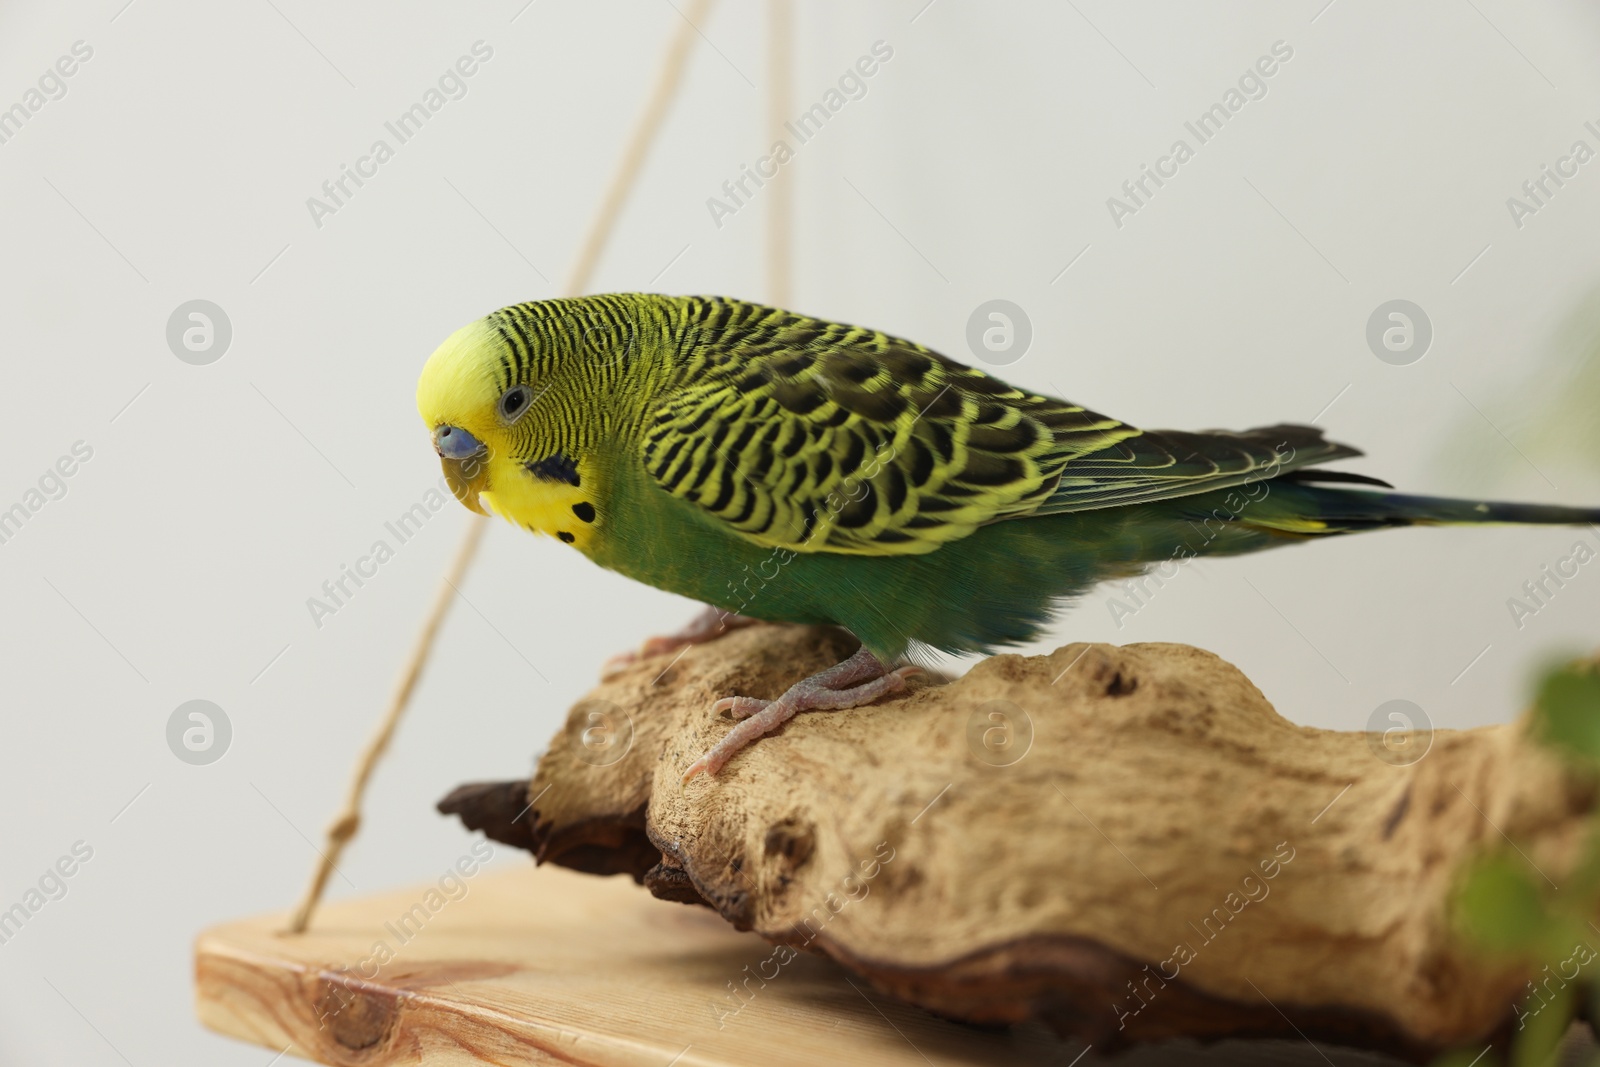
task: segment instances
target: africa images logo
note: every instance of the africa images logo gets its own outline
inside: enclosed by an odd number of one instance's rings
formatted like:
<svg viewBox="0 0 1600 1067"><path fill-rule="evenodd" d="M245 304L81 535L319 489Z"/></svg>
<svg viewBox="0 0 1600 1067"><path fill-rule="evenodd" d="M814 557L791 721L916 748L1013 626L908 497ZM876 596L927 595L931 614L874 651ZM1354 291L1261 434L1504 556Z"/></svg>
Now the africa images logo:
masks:
<svg viewBox="0 0 1600 1067"><path fill-rule="evenodd" d="M398 148L413 139L433 116L442 110L449 101L463 99L469 92L468 80L494 56L494 48L481 39L471 44L470 55L462 55L440 75L435 86L430 86L419 99L392 120L384 123L384 130L395 140L392 146L387 138L380 137L371 144L367 153L357 158L353 166L341 163L337 176L322 183L322 195L307 197L306 205L314 226L321 230L325 217L337 214L368 181L377 176L380 167L394 158Z"/></svg>
<svg viewBox="0 0 1600 1067"><path fill-rule="evenodd" d="M779 139L753 165L741 163L738 175L723 182L721 188L722 197L707 197L706 207L716 228L721 230L725 219L738 213L768 181L776 178L781 168L794 158L799 148L814 138L828 122L851 102L863 99L869 91L868 81L894 56L894 48L883 39L873 42L869 54L862 55L839 76L835 86L826 90L820 99L783 126L795 140Z"/></svg>
<svg viewBox="0 0 1600 1067"><path fill-rule="evenodd" d="M1195 157L1198 149L1221 133L1225 125L1250 102L1264 99L1269 93L1268 80L1294 57L1294 49L1286 41L1278 40L1271 45L1270 54L1259 57L1222 95L1219 101L1203 111L1193 120L1184 122L1184 128L1195 141L1193 146L1182 136L1175 140L1167 153L1157 158L1153 166L1142 163L1139 176L1124 182L1121 188L1124 197L1108 196L1106 204L1111 220L1117 229L1122 229L1125 219L1145 207L1156 191L1178 175L1181 167Z"/></svg>

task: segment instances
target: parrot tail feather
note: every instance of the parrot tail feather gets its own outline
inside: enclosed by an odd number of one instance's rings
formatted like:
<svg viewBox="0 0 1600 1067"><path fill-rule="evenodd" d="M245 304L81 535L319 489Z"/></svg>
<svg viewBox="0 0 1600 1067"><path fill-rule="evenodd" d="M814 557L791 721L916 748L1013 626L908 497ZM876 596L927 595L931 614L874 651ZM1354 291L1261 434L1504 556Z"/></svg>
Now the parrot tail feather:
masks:
<svg viewBox="0 0 1600 1067"><path fill-rule="evenodd" d="M1263 514L1241 516L1245 524L1277 533L1314 536L1405 526L1508 524L1572 525L1600 525L1600 508L1530 503L1486 501L1336 488L1291 482L1281 487L1290 500L1279 501L1279 506L1262 509Z"/></svg>

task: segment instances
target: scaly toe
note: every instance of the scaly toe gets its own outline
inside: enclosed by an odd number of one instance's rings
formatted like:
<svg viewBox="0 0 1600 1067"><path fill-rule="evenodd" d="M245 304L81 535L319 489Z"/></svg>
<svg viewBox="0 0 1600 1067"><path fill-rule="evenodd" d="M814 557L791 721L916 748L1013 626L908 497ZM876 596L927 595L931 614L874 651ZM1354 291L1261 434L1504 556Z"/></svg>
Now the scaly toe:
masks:
<svg viewBox="0 0 1600 1067"><path fill-rule="evenodd" d="M757 711L747 713L721 740L697 760L684 772L681 781L686 782L698 773L716 774L741 750L759 738L775 730L794 715L799 709L794 702L781 699L769 702L760 702L765 705ZM749 698L724 698L730 701Z"/></svg>
<svg viewBox="0 0 1600 1067"><path fill-rule="evenodd" d="M864 652L820 675L798 682L776 700L767 701L745 696L731 696L720 699L711 706L713 714L729 712L740 721L715 745L691 764L682 774L680 781L685 783L701 773L716 775L741 750L761 737L774 731L799 712L810 710L840 710L858 707L905 688L908 679L922 673L922 668L913 665L903 666L874 677L862 678L868 667L884 668L877 661L863 662ZM830 688L830 683L842 688Z"/></svg>
<svg viewBox="0 0 1600 1067"><path fill-rule="evenodd" d="M743 719L762 711L772 702L765 700L744 696L733 696L718 700L712 706L712 714L719 714L725 711L730 712L734 719Z"/></svg>
<svg viewBox="0 0 1600 1067"><path fill-rule="evenodd" d="M906 687L906 680L922 672L922 668L915 666L905 666L857 685L841 689L811 689L792 694L791 700L799 711L813 710L818 711L853 709L873 702L887 695L901 691Z"/></svg>
<svg viewBox="0 0 1600 1067"><path fill-rule="evenodd" d="M681 776L679 784L686 784L698 774L705 773L715 776L727 760L714 758L714 750L705 753L690 765Z"/></svg>

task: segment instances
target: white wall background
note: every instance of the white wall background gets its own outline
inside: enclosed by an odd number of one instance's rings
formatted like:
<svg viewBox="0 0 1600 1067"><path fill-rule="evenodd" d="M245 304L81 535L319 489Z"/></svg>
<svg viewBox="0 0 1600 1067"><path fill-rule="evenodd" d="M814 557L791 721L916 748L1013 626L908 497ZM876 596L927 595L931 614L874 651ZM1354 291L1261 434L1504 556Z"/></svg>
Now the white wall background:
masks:
<svg viewBox="0 0 1600 1067"><path fill-rule="evenodd" d="M16 502L80 439L94 455L0 550L4 739L0 746L0 909L18 901L77 840L94 855L0 952L0 1063L264 1064L269 1055L201 1032L190 1010L190 939L205 924L289 904L467 515L443 511L319 630L305 604L439 477L411 398L422 360L452 329L500 304L555 294L679 15L669 3L496 0L459 5L99 0L0 6L0 107L10 106L80 39L94 54L0 151L5 253L0 260L1 508ZM1599 279L1600 162L1591 163L1519 229L1504 201L1600 121L1599 17L1585 5L1507 3L1008 4L910 1L803 5L793 95L809 105L879 39L895 56L792 164L800 225L795 308L896 331L966 359L965 320L978 303L1003 296L1028 310L1036 337L1006 376L1147 426L1199 428L1313 419L1371 454L1359 467L1411 490L1600 504L1595 404L1572 396L1596 371L1566 325ZM1292 720L1353 730L1389 698L1414 700L1439 727L1491 723L1521 706L1530 669L1552 650L1595 646L1600 564L1591 564L1519 630L1505 602L1591 530L1407 530L1193 567L1119 629L1097 592L1038 648L1076 640L1196 642L1238 663ZM609 653L683 621L692 605L595 569L572 551L501 526L493 529L372 797L372 818L332 887L336 896L434 878L470 841L430 805L458 781L520 774ZM688 81L599 272L596 287L763 297L761 201L716 228L704 201L765 149L763 5L726 2L704 26ZM1119 230L1104 203L1280 39L1295 55L1213 141ZM314 227L305 203L480 38L494 57L339 213ZM1425 359L1404 368L1380 363L1363 340L1369 313L1397 296L1423 306L1436 333ZM195 697L217 702L232 721L231 749L209 767L180 763L164 738L172 710ZM167 317L194 297L225 308L234 338L220 362L192 367L167 349ZM1567 398L1560 422L1539 398Z"/></svg>

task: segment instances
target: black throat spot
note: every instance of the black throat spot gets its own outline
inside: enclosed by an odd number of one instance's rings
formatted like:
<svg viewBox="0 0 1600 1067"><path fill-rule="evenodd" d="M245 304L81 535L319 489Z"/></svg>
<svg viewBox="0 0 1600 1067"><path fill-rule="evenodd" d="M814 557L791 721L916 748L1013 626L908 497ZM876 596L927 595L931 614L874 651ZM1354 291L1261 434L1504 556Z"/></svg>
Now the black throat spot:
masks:
<svg viewBox="0 0 1600 1067"><path fill-rule="evenodd" d="M558 452L546 458L529 462L525 465L527 470L536 477L545 480L563 483L575 487L580 486L580 477L575 463L562 453Z"/></svg>

